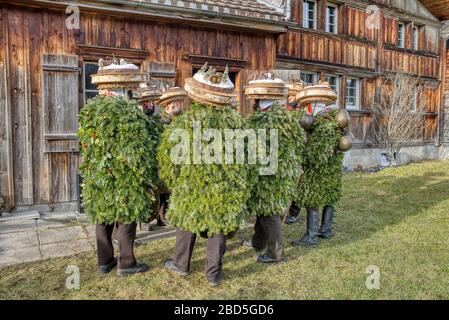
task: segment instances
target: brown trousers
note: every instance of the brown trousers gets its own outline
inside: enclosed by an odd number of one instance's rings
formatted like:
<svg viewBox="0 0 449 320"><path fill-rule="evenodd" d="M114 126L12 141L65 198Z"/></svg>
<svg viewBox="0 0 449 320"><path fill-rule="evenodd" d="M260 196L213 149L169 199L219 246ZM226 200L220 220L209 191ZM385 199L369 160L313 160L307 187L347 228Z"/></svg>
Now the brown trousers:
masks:
<svg viewBox="0 0 449 320"><path fill-rule="evenodd" d="M221 272L223 264L223 257L226 251L226 240L224 234L219 234L208 238L206 256L205 273L208 278L217 277ZM190 263L193 251L197 236L195 234L178 229L176 236L176 241L173 258L174 263L176 267L185 272L190 271Z"/></svg>
<svg viewBox="0 0 449 320"><path fill-rule="evenodd" d="M120 255L118 259L118 268L123 269L130 268L136 265L133 248L136 235L137 223L127 224L117 223L110 225L97 224L96 227L97 254L98 258L98 264L101 266L111 264L114 258L114 252L112 240L112 235L115 225L117 229L117 239L119 243L119 249Z"/></svg>
<svg viewBox="0 0 449 320"><path fill-rule="evenodd" d="M266 253L270 258L280 260L284 259L284 243L282 231L282 225L281 216L275 215L270 217L262 216L258 216L256 221L255 228L255 233L252 239L252 243L254 247L259 250L263 250L266 246L268 248Z"/></svg>

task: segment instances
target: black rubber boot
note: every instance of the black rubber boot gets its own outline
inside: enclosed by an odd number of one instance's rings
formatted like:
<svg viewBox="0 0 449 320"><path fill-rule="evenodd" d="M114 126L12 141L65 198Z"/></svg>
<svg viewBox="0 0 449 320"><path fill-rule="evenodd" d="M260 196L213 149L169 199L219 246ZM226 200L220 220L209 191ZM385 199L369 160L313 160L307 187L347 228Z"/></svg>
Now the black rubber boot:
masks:
<svg viewBox="0 0 449 320"><path fill-rule="evenodd" d="M316 208L307 208L307 231L305 235L301 239L290 242L294 246L316 246L318 243L320 233L319 226L319 210Z"/></svg>
<svg viewBox="0 0 449 320"><path fill-rule="evenodd" d="M327 206L323 209L322 222L320 230L320 234L319 237L325 239L331 239L334 235L332 231L332 227L334 219L335 209L333 206Z"/></svg>

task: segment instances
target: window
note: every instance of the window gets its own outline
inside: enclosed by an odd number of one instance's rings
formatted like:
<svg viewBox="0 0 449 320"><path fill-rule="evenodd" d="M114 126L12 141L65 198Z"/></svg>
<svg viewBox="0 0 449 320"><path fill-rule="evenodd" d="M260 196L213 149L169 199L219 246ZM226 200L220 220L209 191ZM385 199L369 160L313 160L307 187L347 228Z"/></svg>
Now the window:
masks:
<svg viewBox="0 0 449 320"><path fill-rule="evenodd" d="M412 46L413 50L419 50L419 27L415 26L414 28L413 26L413 41Z"/></svg>
<svg viewBox="0 0 449 320"><path fill-rule="evenodd" d="M419 88L417 86L414 90L414 91L411 98L412 99L411 104L411 108L412 112L414 112L418 111Z"/></svg>
<svg viewBox="0 0 449 320"><path fill-rule="evenodd" d="M338 99L340 90L339 89L339 80L338 76L332 75L326 75L327 81L332 89L336 92L337 92L337 100L335 104L332 106L338 106Z"/></svg>
<svg viewBox="0 0 449 320"><path fill-rule="evenodd" d="M334 75L326 75L326 80L329 84L329 85L333 90L337 92L337 100L338 98L339 86L339 80L338 76ZM329 105L321 104L317 104L315 105L314 114L318 114L330 108L333 109L337 109L338 104L338 100L337 101L333 104Z"/></svg>
<svg viewBox="0 0 449 320"><path fill-rule="evenodd" d="M338 9L337 5L333 4L329 4L327 7L326 12L326 32L334 33L338 33Z"/></svg>
<svg viewBox="0 0 449 320"><path fill-rule="evenodd" d="M398 35L398 45L399 47L404 48L405 46L405 23L401 22L399 22Z"/></svg>
<svg viewBox="0 0 449 320"><path fill-rule="evenodd" d="M306 86L315 85L316 81L316 74L308 72L301 72L301 81L303 81Z"/></svg>
<svg viewBox="0 0 449 320"><path fill-rule="evenodd" d="M98 95L99 91L95 85L91 83L91 75L96 74L98 71L98 63L88 62L84 64L84 101L85 103L90 99Z"/></svg>
<svg viewBox="0 0 449 320"><path fill-rule="evenodd" d="M360 90L360 80L355 78L348 78L347 80L346 95L346 108L349 109L358 109L360 108L359 104Z"/></svg>
<svg viewBox="0 0 449 320"><path fill-rule="evenodd" d="M312 0L304 0L303 5L303 27L306 28L312 29L316 29L316 19L317 21L316 14L317 16L316 7L316 2Z"/></svg>

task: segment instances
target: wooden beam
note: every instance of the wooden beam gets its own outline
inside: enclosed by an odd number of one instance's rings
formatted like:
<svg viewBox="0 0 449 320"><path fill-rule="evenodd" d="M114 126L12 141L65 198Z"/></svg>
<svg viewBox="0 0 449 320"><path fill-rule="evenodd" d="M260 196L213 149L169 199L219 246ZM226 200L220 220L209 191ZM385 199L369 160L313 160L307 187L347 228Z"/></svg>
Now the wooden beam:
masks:
<svg viewBox="0 0 449 320"><path fill-rule="evenodd" d="M13 153L13 141L12 118L12 109L10 91L9 68L10 70L9 57L9 47L8 17L6 8L2 8L2 20L3 40L2 47L4 59L3 65L0 69L1 73L0 78L1 85L0 86L0 109L1 113L0 117L4 117L5 131L5 140L3 144L5 146L5 150L1 150L4 155L4 159L6 163L6 177L4 180L7 194L5 194L10 207L15 207L14 180Z"/></svg>
<svg viewBox="0 0 449 320"><path fill-rule="evenodd" d="M145 50L133 49L111 47L97 46L96 45L78 44L78 54L83 57L83 61L98 61L99 58L108 59L112 59L114 56L118 58L122 58L129 61L128 62L140 64L149 57L149 52Z"/></svg>
<svg viewBox="0 0 449 320"><path fill-rule="evenodd" d="M247 68L248 61L244 59L231 59L214 56L192 55L186 55L183 59L191 63L192 65L197 67L205 64L206 61L210 66L225 67L229 65L230 71L236 71Z"/></svg>

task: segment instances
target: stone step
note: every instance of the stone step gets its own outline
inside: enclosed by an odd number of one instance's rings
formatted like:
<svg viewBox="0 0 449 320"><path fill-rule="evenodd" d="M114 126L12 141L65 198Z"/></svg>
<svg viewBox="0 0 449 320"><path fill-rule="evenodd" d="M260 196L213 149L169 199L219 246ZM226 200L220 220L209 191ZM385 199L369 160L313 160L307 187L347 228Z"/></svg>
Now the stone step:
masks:
<svg viewBox="0 0 449 320"><path fill-rule="evenodd" d="M35 220L40 219L40 213L37 211L23 211L25 212L11 213L4 213L0 218L0 223L3 222L17 221L30 220Z"/></svg>

